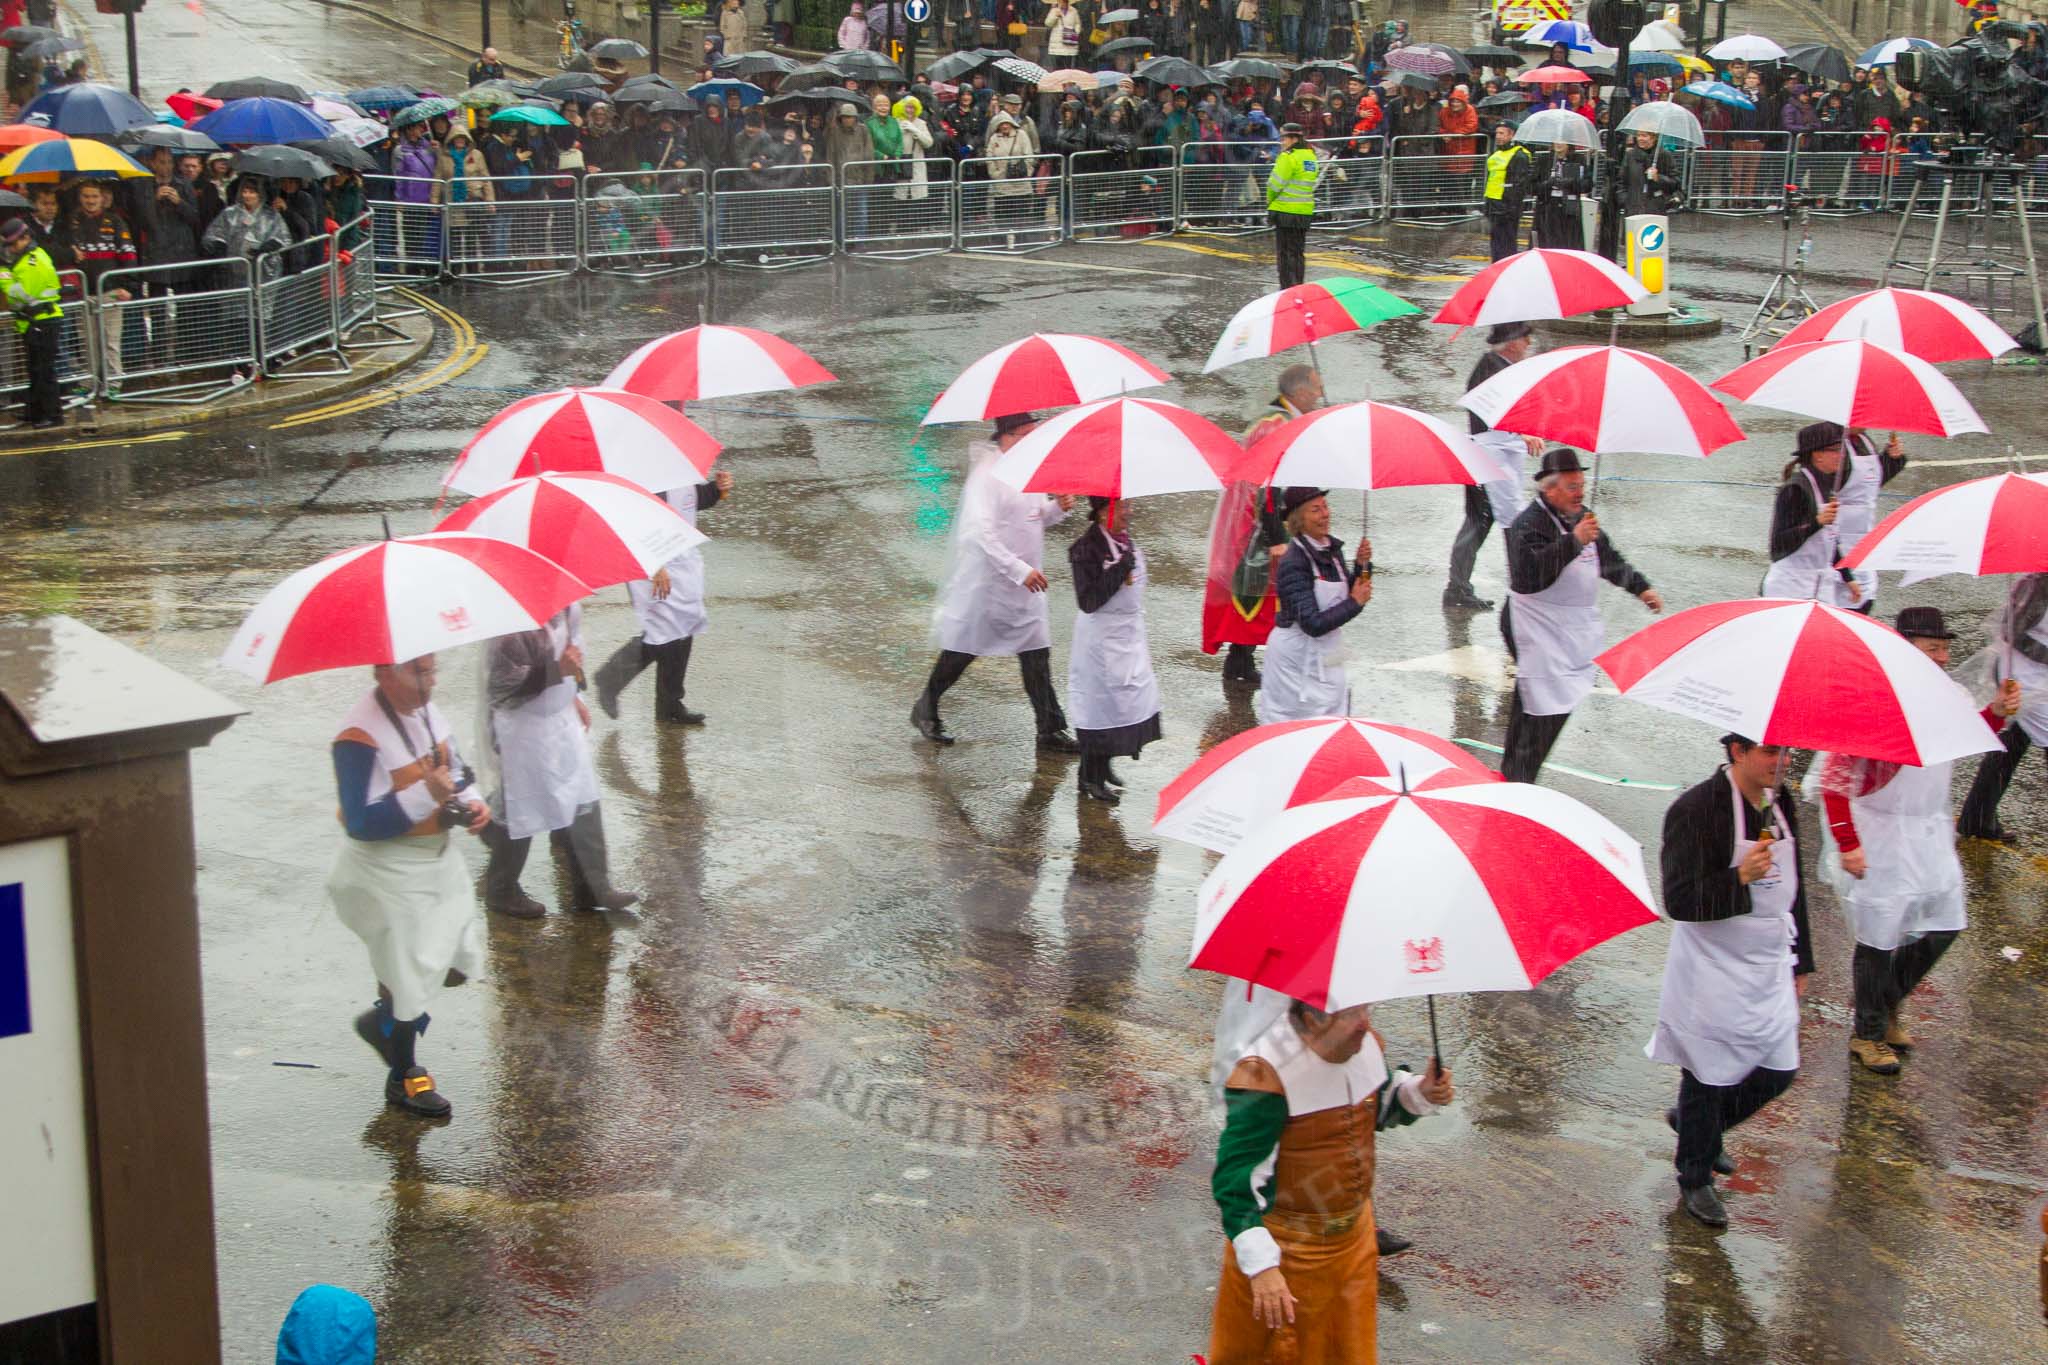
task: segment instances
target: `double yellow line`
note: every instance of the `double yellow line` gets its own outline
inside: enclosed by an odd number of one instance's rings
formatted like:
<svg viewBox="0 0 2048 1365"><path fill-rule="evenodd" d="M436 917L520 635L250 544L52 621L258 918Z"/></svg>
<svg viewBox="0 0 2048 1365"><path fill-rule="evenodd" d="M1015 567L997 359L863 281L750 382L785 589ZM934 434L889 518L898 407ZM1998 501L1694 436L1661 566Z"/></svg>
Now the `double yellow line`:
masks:
<svg viewBox="0 0 2048 1365"><path fill-rule="evenodd" d="M270 425L271 430L290 429L369 411L451 381L472 369L488 353L488 344L478 342L473 326L460 314L411 289L401 288L395 291L447 325L454 341L450 353L425 374L409 382L294 414Z"/></svg>

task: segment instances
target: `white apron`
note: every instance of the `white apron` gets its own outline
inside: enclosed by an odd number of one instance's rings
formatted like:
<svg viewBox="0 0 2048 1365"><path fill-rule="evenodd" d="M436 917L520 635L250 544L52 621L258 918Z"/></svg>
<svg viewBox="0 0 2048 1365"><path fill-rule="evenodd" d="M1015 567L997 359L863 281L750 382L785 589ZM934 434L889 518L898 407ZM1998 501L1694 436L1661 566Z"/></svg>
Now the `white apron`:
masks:
<svg viewBox="0 0 2048 1365"><path fill-rule="evenodd" d="M1266 646L1260 690L1254 698L1254 712L1263 725L1292 720L1346 716L1350 710L1341 628L1313 638L1293 624L1273 629ZM1313 581L1317 611L1327 611L1348 598L1351 590L1347 582L1326 580L1317 575ZM1306 538L1296 537L1293 553L1308 555Z"/></svg>
<svg viewBox="0 0 2048 1365"><path fill-rule="evenodd" d="M1500 467L1501 476L1482 485L1495 520L1504 529L1511 524L1527 504L1525 465L1527 456L1527 447L1521 435L1489 429L1470 438L1489 454Z"/></svg>
<svg viewBox="0 0 2048 1365"><path fill-rule="evenodd" d="M1791 554L1772 563L1762 580L1760 596L1819 601L1821 605L1853 607L1835 564L1839 558L1838 537L1841 509L1838 505L1838 520L1834 525L1822 526ZM1795 472L1807 481L1817 510L1827 503L1811 471L1802 466Z"/></svg>
<svg viewBox="0 0 2048 1365"><path fill-rule="evenodd" d="M994 478L990 469L1000 452L993 442L977 441L971 448L973 462L962 493L953 562L934 621L940 649L982 656L1010 656L1050 647L1049 594L1031 592L1022 583L1030 570L1042 570L1044 529L1066 515L1052 497L1017 492Z"/></svg>
<svg viewBox="0 0 2048 1365"><path fill-rule="evenodd" d="M1535 594L1510 593L1509 622L1516 646L1516 681L1523 710L1531 716L1568 714L1593 691L1595 683L1594 658L1605 640L1598 606L1598 589L1601 582L1597 538L1584 546L1551 586ZM1569 534L1562 522L1546 505L1544 512Z"/></svg>
<svg viewBox="0 0 2048 1365"><path fill-rule="evenodd" d="M1798 1000L1793 980L1795 924L1791 913L1797 890L1797 845L1774 802L1771 815L1774 832L1770 873L1750 885L1751 913L1719 921L1674 923L1663 980L1657 1026L1645 1050L1652 1061L1684 1067L1706 1085L1735 1085L1755 1069L1796 1070L1798 1066ZM1737 836L1730 867L1737 866L1757 842ZM1737 831L1744 827L1740 795L1728 782Z"/></svg>
<svg viewBox="0 0 2048 1365"><path fill-rule="evenodd" d="M1953 820L1949 808L1953 761L1921 767L1903 766L1886 785L1868 797L1851 798L1851 813L1868 862L1864 878L1850 879L1843 909L1859 943L1887 950L1930 932L1963 929L1967 924L1963 876L1956 850Z"/></svg>
<svg viewBox="0 0 2048 1365"><path fill-rule="evenodd" d="M1847 443L1847 476L1837 494L1838 514L1835 527L1839 552L1845 556L1875 527L1882 480L1881 460L1868 436L1852 436ZM1852 571L1862 594L1857 603L1849 603L1844 592L1841 605L1860 609L1874 603L1877 586L1876 570L1857 569Z"/></svg>
<svg viewBox="0 0 2048 1365"><path fill-rule="evenodd" d="M493 709L489 717L502 775L500 816L514 840L569 827L579 809L600 799L586 734L576 712L577 682L566 676L538 696L510 709ZM567 611L548 622L549 645L556 658L573 641Z"/></svg>
<svg viewBox="0 0 2048 1365"><path fill-rule="evenodd" d="M2048 745L2048 667L2007 646L2002 638L2010 633L2020 594L2027 584L2028 576L2023 576L2012 586L1999 627L2002 636L1993 643L1994 651L1993 672L1999 682L2011 677L2021 684L2022 706L2014 721L2034 744ZM2044 617L2029 633L2028 638L2048 647L2048 617Z"/></svg>
<svg viewBox="0 0 2048 1365"><path fill-rule="evenodd" d="M641 580L628 583L629 598L640 624L642 640L646 645L660 645L691 637L703 631L708 622L705 604L705 576L700 544L690 546L664 564L670 579L670 595L658 601L654 598L651 580ZM696 525L697 503L696 484L685 484L661 494L665 501L691 524Z"/></svg>
<svg viewBox="0 0 2048 1365"><path fill-rule="evenodd" d="M1145 556L1133 547L1134 564L1128 581L1096 611L1076 613L1071 639L1067 715L1076 730L1108 730L1144 722L1160 712L1160 691L1150 659L1144 618ZM1111 562L1121 554L1114 542L1097 536L1110 547Z"/></svg>

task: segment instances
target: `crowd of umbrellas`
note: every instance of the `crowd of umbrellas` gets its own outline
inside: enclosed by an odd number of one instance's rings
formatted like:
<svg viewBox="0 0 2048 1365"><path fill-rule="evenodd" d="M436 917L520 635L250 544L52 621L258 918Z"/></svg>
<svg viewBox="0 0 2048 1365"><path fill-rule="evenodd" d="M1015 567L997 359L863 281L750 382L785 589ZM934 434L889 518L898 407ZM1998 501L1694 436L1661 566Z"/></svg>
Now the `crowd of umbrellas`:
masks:
<svg viewBox="0 0 2048 1365"><path fill-rule="evenodd" d="M1413 994L1530 988L1572 957L1657 916L1639 844L1599 813L1554 789L1506 781L1453 742L1410 728L1355 716L1260 725L1212 748L1161 791L1153 830L1223 855L1200 890L1190 966L1239 977L1328 1009ZM443 491L474 495L427 532L346 549L283 580L250 612L221 662L266 683L317 670L388 663L541 625L568 604L604 586L644 578L702 536L656 494L708 476L721 445L682 413L687 402L806 387L835 377L796 345L752 328L704 325L652 340L598 385L524 397L485 423L446 472ZM1171 383L1168 373L1126 346L1094 335L1032 334L973 362L930 405L924 424L964 423L1060 408L999 456L993 476L1019 491L1116 499L1217 491L1233 482L1371 490L1482 483L1500 475L1490 456L1458 428L1427 414L1369 399L1336 404L1283 422L1246 447L1193 410L1131 393ZM1615 345L1564 347L1512 365L1461 400L1494 427L1615 457L1657 452L1702 458L1744 436L1715 393L1852 427L1884 427L1942 437L1986 429L1937 364L1989 360L2015 344L1984 316L1947 295L1881 288L1826 307L1764 354L1705 386L1663 359ZM1696 606L1637 631L1597 658L1624 697L1759 741L1921 766L1996 746L1969 693L1886 623L1815 601L1759 598ZM2005 473L1936 490L1900 508L1856 547L1851 565L1925 576L2048 571L2048 474ZM1448 327L1554 319L1623 306L1642 292L1630 277L1592 253L1536 249L1494 264L1465 283L1433 316ZM1329 340L1420 309L1370 283L1342 279L1307 283L1253 301L1219 335L1206 371Z"/></svg>

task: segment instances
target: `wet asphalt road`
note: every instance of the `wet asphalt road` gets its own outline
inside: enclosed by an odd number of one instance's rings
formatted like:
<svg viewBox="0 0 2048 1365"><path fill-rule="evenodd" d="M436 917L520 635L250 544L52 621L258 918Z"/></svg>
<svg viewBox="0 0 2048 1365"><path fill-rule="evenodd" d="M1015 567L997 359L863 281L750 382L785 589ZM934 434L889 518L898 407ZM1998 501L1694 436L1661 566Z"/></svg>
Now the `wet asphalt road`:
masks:
<svg viewBox="0 0 2048 1365"><path fill-rule="evenodd" d="M155 444L0 458L0 609L64 609L247 703L253 712L195 760L223 1307L230 1360L261 1360L293 1293L318 1279L358 1287L379 1306L387 1359L409 1361L1181 1360L1203 1347L1221 1247L1206 1186L1215 1126L1203 1085L1217 985L1183 969L1204 853L1146 835L1156 791L1205 746L1253 722L1196 644L1208 499L1159 498L1133 517L1154 572L1148 612L1167 725L1117 812L1077 803L1071 760L1038 760L1013 670L984 662L947 699L955 749L920 745L903 720L930 658L926 630L964 460L963 434L915 427L927 402L969 360L1032 329L1102 332L1189 376L1234 308L1272 285L1267 243L1258 238L1067 248L1024 261L946 259L447 293L490 350L456 381L354 416L274 430L274 418ZM1653 926L1596 950L1533 993L1441 1002L1459 1104L1382 1146L1380 1217L1419 1242L1380 1281L1387 1360L1885 1361L2025 1358L2042 1348L2032 1265L2048 1164L2043 767L2032 757L2006 806L2018 849L1966 846L1973 922L1912 1008L1923 1047L1896 1082L1848 1071L1848 936L1825 890L1814 896L1821 975L1805 1009L1801 1082L1734 1141L1733 1228L1715 1237L1672 1210L1667 1071L1643 1060L1668 932ZM380 1068L347 1029L373 990L360 947L327 910L321 887L336 834L324 748L363 676L311 676L259 691L210 666L249 604L286 572L381 530L426 530L441 471L475 426L525 391L595 380L636 343L698 319L761 326L801 343L842 377L836 386L693 408L727 445L738 496L706 515L711 619L689 676L703 731L656 732L644 681L593 735L618 881L648 894L640 913L491 924L488 977L443 996L420 1052L457 1108L453 1124L426 1128L382 1110ZM1445 615L1437 604L1458 495L1410 489L1375 498L1376 600L1346 635L1360 712L1496 743L1509 705L1493 617ZM1704 463L1655 456L1607 461L1598 506L1611 535L1678 608L1755 591L1774 480L1798 418L1743 408L1753 439ZM1331 392L1450 412L1479 342L1405 319L1321 348ZM1582 706L1553 757L1595 772L1686 786L1714 766L1710 731L1603 693ZM1475 267L1480 237L1370 227L1310 267L1358 270L1429 308ZM1680 287L1731 312L1761 291L1777 255L1775 228L1715 221L1674 231ZM1998 436L1906 444L1922 462L2040 449L2040 373L1952 367ZM1268 396L1279 362L1255 362L1160 392L1238 429ZM1884 249L1872 229L1827 224L1816 256L1823 301L1859 284ZM1667 794L1554 778L1643 841L1652 859ZM1974 646L1998 585L1946 578L1882 600L1944 605ZM1421 1061L1428 1039L1419 1001L1375 1011L1395 1060ZM635 630L619 589L589 605L588 652L600 658ZM1663 351L1701 377L1741 359L1728 335ZM444 665L444 705L473 736L474 661ZM1993 466L1921 467L1892 486L1906 496ZM1607 593L1610 639L1648 619L1637 603ZM1074 607L1055 575L1055 677ZM1482 553L1481 592L1504 587L1498 537ZM525 882L553 906L563 892L537 857ZM1339 495L1339 535L1357 535L1356 495Z"/></svg>

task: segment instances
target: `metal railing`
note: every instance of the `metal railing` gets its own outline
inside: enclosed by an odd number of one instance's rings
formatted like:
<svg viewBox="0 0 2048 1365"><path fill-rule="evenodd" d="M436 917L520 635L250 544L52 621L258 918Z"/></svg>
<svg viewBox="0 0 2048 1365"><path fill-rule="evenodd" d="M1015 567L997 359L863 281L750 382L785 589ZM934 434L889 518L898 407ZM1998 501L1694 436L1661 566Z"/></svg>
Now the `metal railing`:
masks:
<svg viewBox="0 0 2048 1365"><path fill-rule="evenodd" d="M1693 151L1684 170L1688 206L1698 212L1719 215L1760 214L1775 208L1783 199L1783 189L1793 175L1791 134L1756 130L1707 131L1705 145Z"/></svg>
<svg viewBox="0 0 2048 1365"><path fill-rule="evenodd" d="M1020 254L1058 245L1066 236L1065 169L1059 156L966 159L960 163L957 239L961 250L977 253Z"/></svg>
<svg viewBox="0 0 2048 1365"><path fill-rule="evenodd" d="M1269 230L1265 190L1277 144L1263 141L1191 142L1183 146L1178 170L1180 211L1177 216L1178 229L1215 235L1242 235Z"/></svg>
<svg viewBox="0 0 2048 1365"><path fill-rule="evenodd" d="M1469 134L1397 136L1389 144L1387 193L1388 211L1397 220L1439 223L1478 216L1484 199L1485 162L1479 138Z"/></svg>
<svg viewBox="0 0 2048 1365"><path fill-rule="evenodd" d="M254 262L258 359L267 378L294 379L346 372L352 368L341 348L341 280L337 268L338 234L324 234L258 256ZM325 360L325 369L302 370L298 368Z"/></svg>
<svg viewBox="0 0 2048 1365"><path fill-rule="evenodd" d="M552 194L552 177L537 174L519 177L468 176L460 182L468 196L464 203L445 202L445 263L448 273L498 285L525 284L574 272L583 261L574 181L567 197Z"/></svg>
<svg viewBox="0 0 2048 1365"><path fill-rule="evenodd" d="M99 277L93 299L94 366L98 390L111 399L129 402L204 403L251 383L259 362L253 265L247 257L235 256L107 271Z"/></svg>
<svg viewBox="0 0 2048 1365"><path fill-rule="evenodd" d="M709 259L709 203L702 171L670 171L627 175L591 175L583 181L580 205L585 265L592 270L644 278L704 265Z"/></svg>
<svg viewBox="0 0 2048 1365"><path fill-rule="evenodd" d="M1076 153L1067 158L1069 234L1075 240L1141 240L1173 233L1176 223L1173 149L1166 147L1147 147L1128 151L1106 150Z"/></svg>
<svg viewBox="0 0 2048 1365"><path fill-rule="evenodd" d="M1310 141L1319 166L1313 227L1338 230L1379 218L1385 202L1385 139L1377 134L1352 138L1335 138Z"/></svg>
<svg viewBox="0 0 2048 1365"><path fill-rule="evenodd" d="M765 269L780 269L829 259L837 246L837 197L833 167L822 163L786 168L795 174L789 182L764 187L755 171L727 168L714 171L711 258L719 264Z"/></svg>
<svg viewBox="0 0 2048 1365"><path fill-rule="evenodd" d="M874 259L902 260L951 251L955 246L957 201L953 162L947 158L899 159L888 161L848 162L841 168L839 194L839 242L846 255Z"/></svg>
<svg viewBox="0 0 2048 1365"><path fill-rule="evenodd" d="M59 328L57 375L59 386L68 391L64 400L69 407L89 402L97 382L98 370L92 308L88 305L86 280L78 270L59 271L61 318ZM26 395L28 384L25 347L18 344L0 344L0 401L11 405ZM21 329L10 327L4 330L19 335Z"/></svg>
<svg viewBox="0 0 2048 1365"><path fill-rule="evenodd" d="M392 176L388 181L393 187L391 199L371 201L367 206L374 220L374 256L381 278L400 279L408 276L434 278L443 272L446 255L445 229L449 188L446 182Z"/></svg>

